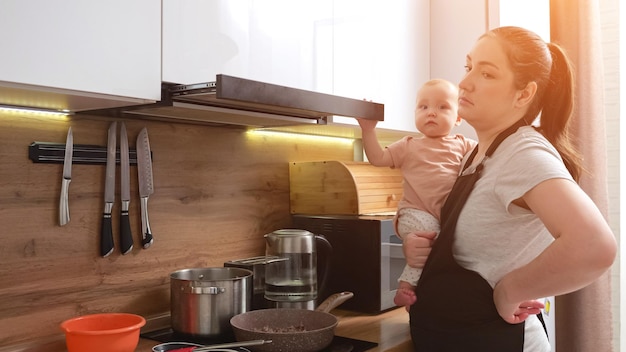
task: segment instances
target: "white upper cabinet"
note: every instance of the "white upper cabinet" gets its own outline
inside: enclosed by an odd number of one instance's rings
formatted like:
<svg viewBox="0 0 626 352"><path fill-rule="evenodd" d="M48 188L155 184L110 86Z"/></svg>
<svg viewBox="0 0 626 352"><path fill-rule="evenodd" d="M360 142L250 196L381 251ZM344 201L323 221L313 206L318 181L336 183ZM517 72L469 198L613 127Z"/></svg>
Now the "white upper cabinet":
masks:
<svg viewBox="0 0 626 352"><path fill-rule="evenodd" d="M424 0L395 0L391 2L372 0L215 0L163 0L163 80L167 82L189 84L215 80L216 74L222 74L357 99L367 99L385 105L385 121L379 124L380 128L414 131L414 102L417 89L429 76L429 3ZM355 125L357 120L350 118L334 117L332 122Z"/></svg>
<svg viewBox="0 0 626 352"><path fill-rule="evenodd" d="M332 41L319 40L320 31L324 32L332 14L332 0L299 1L287 0L211 0L163 0L163 80L167 82L186 84L214 81L217 74L223 74L291 87L317 91L317 59L328 60L332 54Z"/></svg>
<svg viewBox="0 0 626 352"><path fill-rule="evenodd" d="M431 45L430 49L431 71L431 78L440 78L449 80L457 85L465 74L466 56L478 37L487 30L486 0L433 0L431 4Z"/></svg>
<svg viewBox="0 0 626 352"><path fill-rule="evenodd" d="M397 0L386 2L375 0L335 0L333 22L333 93L337 95L370 100L384 104L385 112L385 121L378 124L379 128L416 132L414 121L415 100L417 89L430 77L430 58L429 54L430 36L429 1ZM355 124L355 119L335 118L334 122Z"/></svg>
<svg viewBox="0 0 626 352"><path fill-rule="evenodd" d="M160 83L161 45L160 41L161 11L159 2L152 0L115 0L99 1L65 0L54 1L42 0L2 0L0 14L0 46L2 50L2 64L0 68L0 103L18 105L48 105L42 107L78 110L126 105L160 100Z"/></svg>

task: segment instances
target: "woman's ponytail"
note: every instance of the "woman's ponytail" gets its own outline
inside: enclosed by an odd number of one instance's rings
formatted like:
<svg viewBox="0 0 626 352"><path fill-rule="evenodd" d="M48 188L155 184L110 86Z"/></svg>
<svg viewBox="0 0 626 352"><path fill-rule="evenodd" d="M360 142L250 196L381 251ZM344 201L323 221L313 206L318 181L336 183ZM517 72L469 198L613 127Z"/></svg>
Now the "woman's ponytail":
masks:
<svg viewBox="0 0 626 352"><path fill-rule="evenodd" d="M552 143L559 152L567 168L570 172L575 180L579 179L582 168L580 155L574 146L570 137L569 128L569 123L571 119L574 105L574 78L570 63L562 48L558 45L553 43L547 43L552 57L552 65L548 82L541 104L542 106L540 124L540 128L545 137Z"/></svg>

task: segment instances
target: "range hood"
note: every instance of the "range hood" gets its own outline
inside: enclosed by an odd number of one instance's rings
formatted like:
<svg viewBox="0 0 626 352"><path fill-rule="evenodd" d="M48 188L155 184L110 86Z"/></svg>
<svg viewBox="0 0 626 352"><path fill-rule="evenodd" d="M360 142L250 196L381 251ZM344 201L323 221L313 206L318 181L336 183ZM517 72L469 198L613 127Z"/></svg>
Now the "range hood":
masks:
<svg viewBox="0 0 626 352"><path fill-rule="evenodd" d="M120 108L85 111L80 113L125 117L133 116L154 119L173 120L181 122L261 128L266 127L293 126L307 124L325 125L329 116L338 116L357 117L381 121L384 119L384 105L372 102L282 86L225 75L218 74L215 81L195 84L176 84L162 83L162 99L157 103Z"/></svg>

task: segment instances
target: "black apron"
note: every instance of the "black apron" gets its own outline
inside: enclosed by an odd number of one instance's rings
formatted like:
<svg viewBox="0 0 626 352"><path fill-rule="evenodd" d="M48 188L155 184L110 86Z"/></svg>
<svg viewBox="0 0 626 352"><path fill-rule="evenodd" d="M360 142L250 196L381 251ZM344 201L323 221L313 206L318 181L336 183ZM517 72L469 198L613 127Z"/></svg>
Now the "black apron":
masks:
<svg viewBox="0 0 626 352"><path fill-rule="evenodd" d="M416 351L423 352L512 352L523 351L524 339L524 323L509 324L500 317L493 301L493 290L486 280L476 272L461 267L453 257L452 246L458 217L478 178L483 167L481 162L474 173L458 177L441 211L441 230L434 244L424 267L416 289L417 300L410 310L411 337ZM486 152L486 158L492 155L501 142L525 123L521 120L497 136ZM477 146L465 164L464 170L470 165L477 152Z"/></svg>

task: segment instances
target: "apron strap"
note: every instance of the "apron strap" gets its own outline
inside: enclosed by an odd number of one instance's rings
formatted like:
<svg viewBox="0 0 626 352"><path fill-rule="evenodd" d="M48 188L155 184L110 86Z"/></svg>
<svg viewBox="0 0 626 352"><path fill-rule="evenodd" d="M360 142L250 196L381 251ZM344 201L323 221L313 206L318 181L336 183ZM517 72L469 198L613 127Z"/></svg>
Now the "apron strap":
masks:
<svg viewBox="0 0 626 352"><path fill-rule="evenodd" d="M516 132L519 127L526 125L526 121L522 118L502 132L492 142L480 163L472 174L466 176L462 176L463 173L472 162L478 150L478 145L473 149L462 169L461 173L454 184L447 198L442 207L440 215L441 227L440 238L445 228L449 228L447 232L454 233L458 216L464 206L467 199L472 191L473 186L478 179L483 168L484 161L494 153L503 140L512 134ZM466 180L463 183L461 180L462 178ZM452 235L448 235L451 241Z"/></svg>
<svg viewBox="0 0 626 352"><path fill-rule="evenodd" d="M483 161L487 158L491 156L499 146L503 140L509 136L517 131L520 127L527 125L527 124L524 118L522 118L515 123L504 131L499 134L491 144L485 154L485 157L477 167L475 171L479 174L483 167ZM472 162L478 150L476 146L468 158L468 159L464 165L462 171L464 171Z"/></svg>

